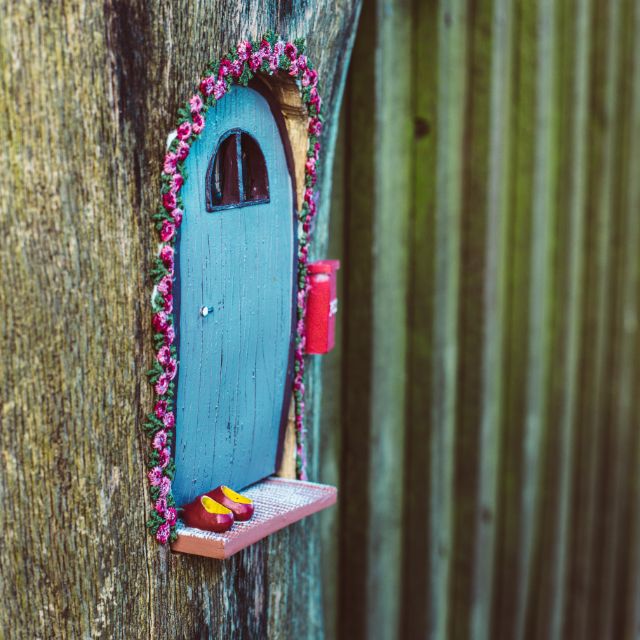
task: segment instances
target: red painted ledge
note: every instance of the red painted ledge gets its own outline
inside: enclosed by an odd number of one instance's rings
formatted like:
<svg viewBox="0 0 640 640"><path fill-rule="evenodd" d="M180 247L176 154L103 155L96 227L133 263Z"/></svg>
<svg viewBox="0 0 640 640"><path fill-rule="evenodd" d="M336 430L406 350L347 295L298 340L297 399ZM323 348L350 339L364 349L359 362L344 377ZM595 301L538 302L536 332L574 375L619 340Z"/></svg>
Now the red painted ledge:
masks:
<svg viewBox="0 0 640 640"><path fill-rule="evenodd" d="M255 511L251 521L235 523L231 529L224 533L217 533L186 527L182 523L178 524L178 539L171 545L172 551L220 559L225 559L271 534L308 516L332 506L337 501L337 489L332 486L303 481L271 477L241 492L254 501Z"/></svg>

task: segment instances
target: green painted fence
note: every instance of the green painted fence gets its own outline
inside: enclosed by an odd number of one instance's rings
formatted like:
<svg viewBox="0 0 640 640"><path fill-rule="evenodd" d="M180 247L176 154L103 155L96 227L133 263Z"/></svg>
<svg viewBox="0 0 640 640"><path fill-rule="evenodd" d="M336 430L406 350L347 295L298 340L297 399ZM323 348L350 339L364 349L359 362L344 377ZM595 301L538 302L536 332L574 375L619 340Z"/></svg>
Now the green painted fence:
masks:
<svg viewBox="0 0 640 640"><path fill-rule="evenodd" d="M640 0L370 1L363 8L347 86L333 184L330 256L342 258L339 348L323 366L323 410L315 425L321 437L320 478L340 484L340 510L324 517L326 635L339 638L612 639L640 637L640 413L638 313L640 218Z"/></svg>

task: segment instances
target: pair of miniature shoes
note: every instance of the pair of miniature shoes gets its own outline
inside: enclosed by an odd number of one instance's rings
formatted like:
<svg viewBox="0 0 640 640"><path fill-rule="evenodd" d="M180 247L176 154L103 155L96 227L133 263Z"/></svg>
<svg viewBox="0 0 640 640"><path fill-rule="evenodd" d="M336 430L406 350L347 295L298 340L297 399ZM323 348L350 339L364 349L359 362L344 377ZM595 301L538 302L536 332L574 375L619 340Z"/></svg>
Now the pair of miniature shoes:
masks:
<svg viewBox="0 0 640 640"><path fill-rule="evenodd" d="M235 521L248 521L254 513L254 506L252 500L234 491L228 487L221 485L215 489L199 496L193 501L182 508L182 518L187 526L220 533L229 530Z"/></svg>

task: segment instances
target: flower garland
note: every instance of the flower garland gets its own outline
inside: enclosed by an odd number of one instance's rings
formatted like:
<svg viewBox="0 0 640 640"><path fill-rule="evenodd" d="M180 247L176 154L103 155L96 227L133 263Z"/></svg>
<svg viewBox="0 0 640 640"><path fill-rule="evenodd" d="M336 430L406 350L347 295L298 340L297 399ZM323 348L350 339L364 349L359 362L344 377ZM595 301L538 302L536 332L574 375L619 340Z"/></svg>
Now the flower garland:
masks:
<svg viewBox="0 0 640 640"><path fill-rule="evenodd" d="M148 375L156 396L153 412L149 414L144 428L151 440L152 449L148 462L148 477L153 508L147 525L159 543L163 544L176 539L177 511L171 488L175 467L172 455L175 421L175 379L178 367L173 311L173 296L175 241L184 213L180 192L185 180L184 164L192 146L204 129L207 110L212 107L230 91L234 83L246 86L254 75L284 73L296 79L308 113L308 148L305 169L305 188L302 208L298 213L299 227L297 315L293 388L296 432L296 470L298 478L306 479L306 460L304 444L304 363L305 341L304 321L309 283L307 272L309 235L316 208L314 188L317 178L316 168L320 149L319 138L322 130L321 101L317 87L319 77L305 54L304 39L286 42L270 31L261 40L240 42L235 50L209 65L197 91L178 112L177 130L164 159L162 177L162 208L154 215L160 243L151 272L154 284L152 297L155 361Z"/></svg>

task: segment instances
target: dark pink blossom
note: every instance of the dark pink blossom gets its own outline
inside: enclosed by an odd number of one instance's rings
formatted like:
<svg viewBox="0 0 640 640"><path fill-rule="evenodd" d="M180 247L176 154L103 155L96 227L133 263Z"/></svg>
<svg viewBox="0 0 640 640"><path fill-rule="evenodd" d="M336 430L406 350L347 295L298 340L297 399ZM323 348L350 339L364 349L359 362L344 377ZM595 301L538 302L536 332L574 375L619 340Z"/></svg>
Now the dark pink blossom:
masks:
<svg viewBox="0 0 640 640"><path fill-rule="evenodd" d="M175 226L174 222L167 220L163 220L160 232L160 237L163 242L167 242L173 238L175 231Z"/></svg>
<svg viewBox="0 0 640 640"><path fill-rule="evenodd" d="M160 281L157 286L157 290L164 296L172 292L173 280L168 276L164 276Z"/></svg>
<svg viewBox="0 0 640 640"><path fill-rule="evenodd" d="M271 45L267 39L263 38L260 44L260 48L259 49L263 56L268 55L271 53Z"/></svg>
<svg viewBox="0 0 640 640"><path fill-rule="evenodd" d="M317 83L317 72L314 70L306 68L302 78L302 84L304 87L311 86L315 86Z"/></svg>
<svg viewBox="0 0 640 640"><path fill-rule="evenodd" d="M171 181L170 189L175 195L181 189L184 183L184 177L179 173L177 173L172 176Z"/></svg>
<svg viewBox="0 0 640 640"><path fill-rule="evenodd" d="M192 114L198 113L202 110L203 106L203 102L199 94L195 94L190 98L189 103Z"/></svg>
<svg viewBox="0 0 640 640"><path fill-rule="evenodd" d="M170 461L171 457L170 449L166 447L158 451L158 457L159 463L162 468L166 468Z"/></svg>
<svg viewBox="0 0 640 640"><path fill-rule="evenodd" d="M171 350L169 346L163 345L156 354L156 358L159 363L164 366L170 361L171 357Z"/></svg>
<svg viewBox="0 0 640 640"><path fill-rule="evenodd" d="M168 152L165 157L164 161L163 168L164 173L170 175L175 173L178 160L177 155L171 152Z"/></svg>
<svg viewBox="0 0 640 640"><path fill-rule="evenodd" d="M213 93L216 80L215 76L211 75L204 78L201 82L199 88L201 93L206 96L210 96Z"/></svg>
<svg viewBox="0 0 640 640"><path fill-rule="evenodd" d="M227 86L224 80L219 80L215 83L214 90L214 97L218 100L224 96L227 91Z"/></svg>
<svg viewBox="0 0 640 640"><path fill-rule="evenodd" d="M161 484L163 477L163 469L159 466L154 466L148 473L148 477L149 483L153 486L158 486Z"/></svg>
<svg viewBox="0 0 640 640"><path fill-rule="evenodd" d="M160 492L159 490L160 497L166 497L170 493L171 489L171 480L167 477L163 477L159 484Z"/></svg>
<svg viewBox="0 0 640 640"><path fill-rule="evenodd" d="M311 135L318 136L321 134L323 125L319 118L312 118L309 120L308 131Z"/></svg>
<svg viewBox="0 0 640 640"><path fill-rule="evenodd" d="M173 344L173 343L175 339L175 331L173 325L169 325L165 331L164 333L165 339L165 344L169 345Z"/></svg>
<svg viewBox="0 0 640 640"><path fill-rule="evenodd" d="M273 56L269 56L269 67L271 71L275 71L278 69L279 61L279 57L276 55L271 55Z"/></svg>
<svg viewBox="0 0 640 640"><path fill-rule="evenodd" d="M191 136L192 132L192 127L190 122L186 121L178 126L177 132L177 136L179 140L187 140Z"/></svg>
<svg viewBox="0 0 640 640"><path fill-rule="evenodd" d="M194 134L198 135L204 130L205 122L204 117L200 113L196 113L192 115L193 125L193 130Z"/></svg>
<svg viewBox="0 0 640 640"><path fill-rule="evenodd" d="M172 294L166 294L164 297L164 305L163 307L164 311L168 314L172 313L173 309L173 298Z"/></svg>
<svg viewBox="0 0 640 640"><path fill-rule="evenodd" d="M180 208L175 208L170 214L172 217L176 226L176 228L180 226L181 222L182 222L183 212Z"/></svg>
<svg viewBox="0 0 640 640"><path fill-rule="evenodd" d="M237 60L233 62L231 66L231 70L232 76L236 79L240 78L243 72L244 63L239 60Z"/></svg>
<svg viewBox="0 0 640 640"><path fill-rule="evenodd" d="M165 522L165 523L159 526L156 534L156 538L160 544L166 544L169 540L171 532L171 529L169 524Z"/></svg>
<svg viewBox="0 0 640 640"><path fill-rule="evenodd" d="M177 205L175 193L171 191L167 191L169 192L164 193L162 199L164 208L168 211L173 210Z"/></svg>
<svg viewBox="0 0 640 640"><path fill-rule="evenodd" d="M314 157L308 157L305 166L307 173L312 175L315 174L316 169L315 165L316 161Z"/></svg>
<svg viewBox="0 0 640 640"><path fill-rule="evenodd" d="M155 509L159 514L164 516L165 513L167 509L167 502L166 498L160 498L155 502L154 507Z"/></svg>
<svg viewBox="0 0 640 640"><path fill-rule="evenodd" d="M263 55L256 53L251 55L249 62L250 69L255 72L259 69L262 63Z"/></svg>
<svg viewBox="0 0 640 640"><path fill-rule="evenodd" d="M184 161L189 154L190 148L189 144L184 141L180 141L179 145L178 145L176 153L179 161Z"/></svg>
<svg viewBox="0 0 640 640"><path fill-rule="evenodd" d="M171 359L166 363L165 368L165 373L171 378L169 379L174 379L177 373L177 362L175 359Z"/></svg>
<svg viewBox="0 0 640 640"><path fill-rule="evenodd" d="M304 201L308 203L314 202L313 201L314 192L312 188L309 187L305 189L304 196Z"/></svg>
<svg viewBox="0 0 640 640"><path fill-rule="evenodd" d="M220 62L218 73L218 77L221 78L226 77L231 71L231 61L225 57Z"/></svg>
<svg viewBox="0 0 640 640"><path fill-rule="evenodd" d="M154 449L161 449L165 447L168 439L166 431L161 430L156 433L153 440L152 445Z"/></svg>
<svg viewBox="0 0 640 640"><path fill-rule="evenodd" d="M154 413L158 418L162 418L165 414L167 410L168 405L167 401L163 400L158 400L154 407Z"/></svg>
<svg viewBox="0 0 640 640"><path fill-rule="evenodd" d="M165 511L165 516L166 522L167 524L172 525L176 523L177 519L177 512L175 508L173 507L168 507Z"/></svg>
<svg viewBox="0 0 640 640"><path fill-rule="evenodd" d="M153 315L152 325L156 332L163 333L169 325L167 314L163 311L160 311Z"/></svg>
<svg viewBox="0 0 640 640"><path fill-rule="evenodd" d="M284 50L285 55L291 60L295 59L297 55L297 48L294 44L289 42L285 45Z"/></svg>
<svg viewBox="0 0 640 640"><path fill-rule="evenodd" d="M157 395L161 396L165 394L168 390L170 381L170 377L165 374L159 375L159 377L155 385L155 391Z"/></svg>
<svg viewBox="0 0 640 640"><path fill-rule="evenodd" d="M275 55L280 56L285 52L285 43L281 40L280 40L275 43L273 50L275 54Z"/></svg>
<svg viewBox="0 0 640 640"><path fill-rule="evenodd" d="M252 53L252 44L248 41L241 41L237 46L236 50L237 52L239 61L242 62L246 61Z"/></svg>
<svg viewBox="0 0 640 640"><path fill-rule="evenodd" d="M174 261L174 250L172 246L168 244L162 246L160 251L159 256L161 260L166 267L173 267Z"/></svg>
<svg viewBox="0 0 640 640"><path fill-rule="evenodd" d="M163 418L163 422L164 426L168 429L172 429L175 425L175 416L173 412L167 412Z"/></svg>

